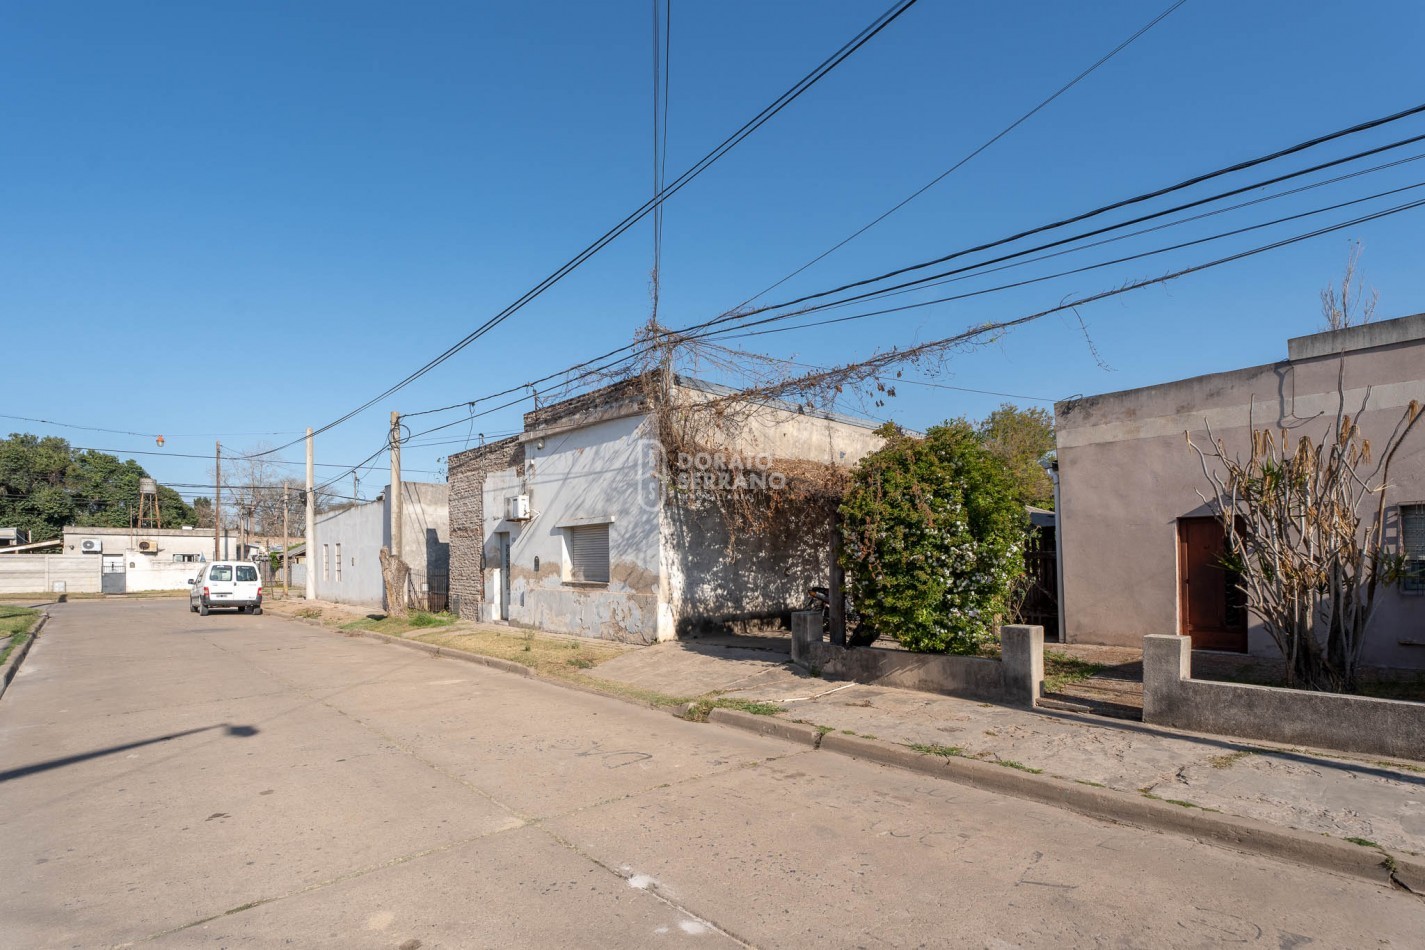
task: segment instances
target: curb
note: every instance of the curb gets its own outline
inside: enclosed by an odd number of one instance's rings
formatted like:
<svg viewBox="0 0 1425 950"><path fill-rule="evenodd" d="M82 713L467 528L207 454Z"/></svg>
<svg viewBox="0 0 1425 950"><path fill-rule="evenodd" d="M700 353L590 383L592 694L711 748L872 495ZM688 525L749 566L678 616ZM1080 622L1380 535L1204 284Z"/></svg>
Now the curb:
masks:
<svg viewBox="0 0 1425 950"><path fill-rule="evenodd" d="M1285 828L1257 820L1181 806L967 758L934 756L889 743L829 733L810 743L814 748L955 782L987 791L1061 807L1089 817L1151 830L1181 834L1239 850L1361 878L1386 886L1396 885L1416 893L1425 892L1425 863L1328 837ZM780 735L760 720L768 719L728 710L714 710L709 720L768 735Z"/></svg>
<svg viewBox="0 0 1425 950"><path fill-rule="evenodd" d="M43 612L31 626L27 632L28 638L25 643L16 648L6 660L6 665L0 673L0 698L2 698L9 685L15 676L21 664L38 637L40 631L49 618L49 613Z"/></svg>
<svg viewBox="0 0 1425 950"><path fill-rule="evenodd" d="M528 678L538 678L532 669L515 662L468 652L372 631L361 631L337 631L345 635L354 635L382 641L426 653L431 656L450 658L473 663Z"/></svg>
<svg viewBox="0 0 1425 950"><path fill-rule="evenodd" d="M1313 867L1425 895L1425 859L1392 855L1383 849L1368 848L1322 834L1311 834L1256 820L1187 807L968 758L934 756L891 743L826 732L806 724L719 707L710 711L708 721L761 735L962 784L987 791L1059 807L1099 820L1191 837L1236 850ZM371 631L338 631L312 621L313 625L347 636L359 636L403 646L434 656L461 660L570 689L655 709L665 709L564 681L540 676L532 669L513 662ZM684 704L667 711L684 720L691 704Z"/></svg>

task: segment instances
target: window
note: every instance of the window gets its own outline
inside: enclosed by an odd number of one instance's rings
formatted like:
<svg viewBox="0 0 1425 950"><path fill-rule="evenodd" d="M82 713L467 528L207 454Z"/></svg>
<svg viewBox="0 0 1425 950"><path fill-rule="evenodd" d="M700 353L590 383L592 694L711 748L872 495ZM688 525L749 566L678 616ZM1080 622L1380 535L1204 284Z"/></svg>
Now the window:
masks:
<svg viewBox="0 0 1425 950"><path fill-rule="evenodd" d="M1411 593L1425 593L1425 503L1400 506L1402 553L1405 559L1405 572L1402 582L1402 590Z"/></svg>
<svg viewBox="0 0 1425 950"><path fill-rule="evenodd" d="M258 581L258 571L256 567L252 565L238 565L236 568L236 580L240 582L254 582Z"/></svg>
<svg viewBox="0 0 1425 950"><path fill-rule="evenodd" d="M570 527L565 529L570 571L567 580L578 583L608 583L610 579L609 524L604 523Z"/></svg>
<svg viewBox="0 0 1425 950"><path fill-rule="evenodd" d="M341 543L335 544L335 578L339 583L341 579L342 569L342 562Z"/></svg>
<svg viewBox="0 0 1425 950"><path fill-rule="evenodd" d="M323 543L322 548L322 576L324 580L330 579L329 549L329 545Z"/></svg>
<svg viewBox="0 0 1425 950"><path fill-rule="evenodd" d="M214 565L209 569L208 580L213 581L222 581L227 582L233 580L233 570L231 565Z"/></svg>

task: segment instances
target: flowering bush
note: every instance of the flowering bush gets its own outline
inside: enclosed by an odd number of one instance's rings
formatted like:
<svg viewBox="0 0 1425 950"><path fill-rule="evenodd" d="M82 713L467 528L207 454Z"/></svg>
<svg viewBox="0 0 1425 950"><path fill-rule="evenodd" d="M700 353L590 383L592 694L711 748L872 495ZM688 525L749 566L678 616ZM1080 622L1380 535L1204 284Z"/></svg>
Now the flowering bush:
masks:
<svg viewBox="0 0 1425 950"><path fill-rule="evenodd" d="M840 509L844 541L843 560L851 596L865 623L918 652L971 654L993 638L995 626L1006 612L1013 583L1022 574L1026 516L1004 462L987 452L968 423L958 419L930 429L922 439L886 428L887 445L860 461Z"/></svg>

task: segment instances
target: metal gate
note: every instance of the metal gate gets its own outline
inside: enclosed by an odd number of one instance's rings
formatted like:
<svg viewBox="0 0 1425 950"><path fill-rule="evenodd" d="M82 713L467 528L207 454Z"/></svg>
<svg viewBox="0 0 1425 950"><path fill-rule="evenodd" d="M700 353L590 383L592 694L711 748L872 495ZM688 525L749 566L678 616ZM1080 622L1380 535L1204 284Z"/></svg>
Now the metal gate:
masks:
<svg viewBox="0 0 1425 950"><path fill-rule="evenodd" d="M126 592L126 580L124 556L102 555L101 592L105 594L122 594Z"/></svg>
<svg viewBox="0 0 1425 950"><path fill-rule="evenodd" d="M1057 582L1057 564L1054 528L1043 527L1030 530L1026 546L1025 561L1028 589L1019 611L1019 622L1043 626L1046 640L1058 640L1059 608Z"/></svg>

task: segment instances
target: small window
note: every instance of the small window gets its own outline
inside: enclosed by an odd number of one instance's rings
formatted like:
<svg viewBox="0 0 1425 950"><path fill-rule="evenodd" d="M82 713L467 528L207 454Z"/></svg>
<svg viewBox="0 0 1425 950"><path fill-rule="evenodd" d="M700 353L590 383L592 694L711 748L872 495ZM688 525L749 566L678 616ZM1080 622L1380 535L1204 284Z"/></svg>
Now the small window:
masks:
<svg viewBox="0 0 1425 950"><path fill-rule="evenodd" d="M608 583L610 579L609 524L594 524L566 528L570 569L568 581L582 583Z"/></svg>
<svg viewBox="0 0 1425 950"><path fill-rule="evenodd" d="M1411 593L1425 593L1425 503L1400 506L1402 553L1405 559L1405 572L1402 581L1402 590Z"/></svg>
<svg viewBox="0 0 1425 950"><path fill-rule="evenodd" d="M340 583L342 572L342 560L341 543L335 544L335 578Z"/></svg>
<svg viewBox="0 0 1425 950"><path fill-rule="evenodd" d="M252 565L238 565L236 568L236 580L240 582L254 582L258 581L258 572L256 567Z"/></svg>
<svg viewBox="0 0 1425 950"><path fill-rule="evenodd" d="M227 582L233 579L233 570L231 565L214 565L209 570L208 580L213 581L222 581Z"/></svg>
<svg viewBox="0 0 1425 950"><path fill-rule="evenodd" d="M322 576L324 580L330 579L329 550L329 545L323 543L322 548Z"/></svg>

